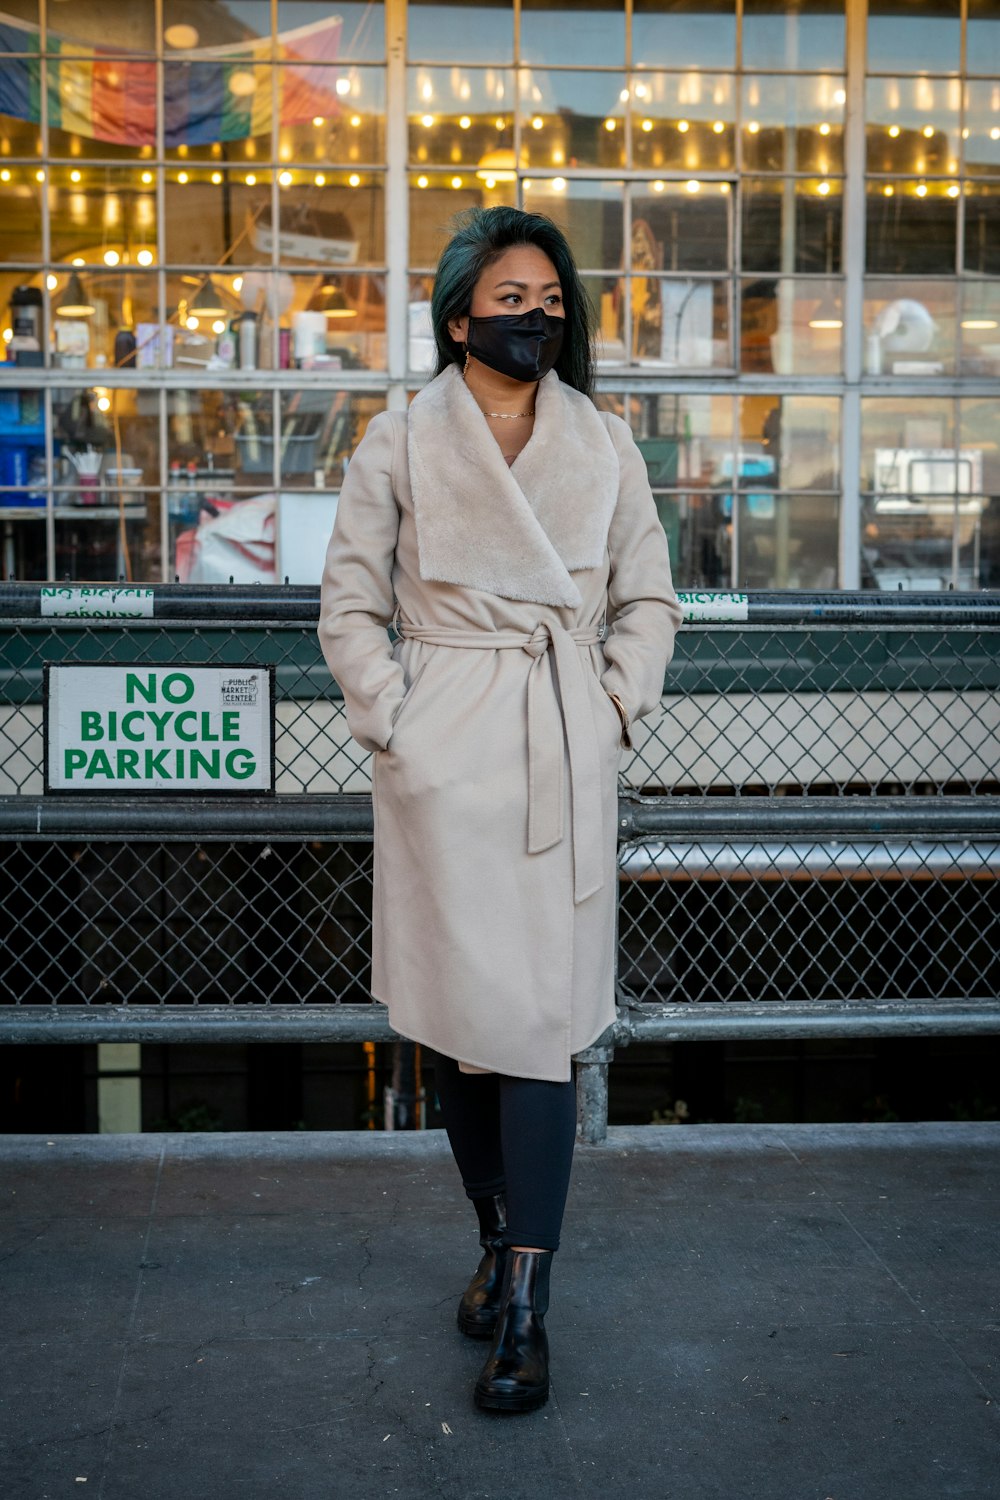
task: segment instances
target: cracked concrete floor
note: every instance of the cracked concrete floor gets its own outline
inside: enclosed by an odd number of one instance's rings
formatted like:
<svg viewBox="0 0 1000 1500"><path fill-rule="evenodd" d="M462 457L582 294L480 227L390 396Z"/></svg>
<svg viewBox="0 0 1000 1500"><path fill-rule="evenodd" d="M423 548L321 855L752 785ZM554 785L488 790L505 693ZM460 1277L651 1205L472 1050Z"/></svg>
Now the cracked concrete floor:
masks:
<svg viewBox="0 0 1000 1500"><path fill-rule="evenodd" d="M458 1299L480 1256L475 1227L443 1133L0 1137L0 1258L3 1292L0 1493L4 1500L189 1500L355 1500L396 1495L461 1500L619 1496L652 1500L987 1500L1000 1495L998 1224L1000 1124L617 1127L603 1146L578 1148L548 1317L553 1387L549 1404L534 1414L498 1417L475 1410L471 1390L489 1347L463 1338L453 1322Z"/></svg>

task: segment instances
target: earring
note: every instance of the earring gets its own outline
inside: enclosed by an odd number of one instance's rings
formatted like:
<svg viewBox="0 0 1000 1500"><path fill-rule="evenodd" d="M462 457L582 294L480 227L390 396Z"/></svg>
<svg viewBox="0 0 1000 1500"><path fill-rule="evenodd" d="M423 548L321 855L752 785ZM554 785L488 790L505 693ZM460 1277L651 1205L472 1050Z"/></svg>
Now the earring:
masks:
<svg viewBox="0 0 1000 1500"><path fill-rule="evenodd" d="M467 345L466 350L465 359L462 372L464 378L467 372L470 360L470 353Z"/></svg>

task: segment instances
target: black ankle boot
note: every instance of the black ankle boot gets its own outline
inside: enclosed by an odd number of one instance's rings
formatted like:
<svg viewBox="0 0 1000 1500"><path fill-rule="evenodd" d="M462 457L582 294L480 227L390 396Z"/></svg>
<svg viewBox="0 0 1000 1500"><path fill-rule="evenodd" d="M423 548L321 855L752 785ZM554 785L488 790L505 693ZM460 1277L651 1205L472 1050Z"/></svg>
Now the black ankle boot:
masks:
<svg viewBox="0 0 1000 1500"><path fill-rule="evenodd" d="M506 1226L505 1194L501 1193L492 1196L472 1199L480 1222L480 1242L484 1252L478 1268L460 1301L457 1318L459 1329L471 1338L482 1339L491 1338L495 1329L502 1288L507 1252L502 1236Z"/></svg>
<svg viewBox="0 0 1000 1500"><path fill-rule="evenodd" d="M548 1343L543 1318L548 1309L552 1250L509 1250L503 1289L492 1348L474 1389L474 1403L484 1410L526 1412L542 1406L549 1396Z"/></svg>

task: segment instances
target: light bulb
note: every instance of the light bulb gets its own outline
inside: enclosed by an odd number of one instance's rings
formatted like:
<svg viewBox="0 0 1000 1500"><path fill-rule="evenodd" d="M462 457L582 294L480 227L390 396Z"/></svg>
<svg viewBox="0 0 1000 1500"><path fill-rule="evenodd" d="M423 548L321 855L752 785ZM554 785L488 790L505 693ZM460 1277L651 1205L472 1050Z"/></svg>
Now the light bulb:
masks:
<svg viewBox="0 0 1000 1500"><path fill-rule="evenodd" d="M199 321L197 316L193 315L189 315L185 320L185 325L188 330L193 331L197 330L199 326Z"/></svg>
<svg viewBox="0 0 1000 1500"><path fill-rule="evenodd" d="M293 174L289 171L285 170L280 173L278 177L279 185L286 187L292 184L293 178Z"/></svg>
<svg viewBox="0 0 1000 1500"><path fill-rule="evenodd" d="M353 173L349 175L348 181L350 186L355 187L359 186L361 181L359 174Z"/></svg>
<svg viewBox="0 0 1000 1500"><path fill-rule="evenodd" d="M147 267L153 263L154 257L153 252L147 248L143 248L137 254L137 261L139 265Z"/></svg>
<svg viewBox="0 0 1000 1500"><path fill-rule="evenodd" d="M110 249L105 251L103 257L105 264L111 267L117 266L120 261L120 254L116 250Z"/></svg>
<svg viewBox="0 0 1000 1500"><path fill-rule="evenodd" d="M220 335L226 330L226 322L222 319L218 319L212 322L212 330L216 335Z"/></svg>

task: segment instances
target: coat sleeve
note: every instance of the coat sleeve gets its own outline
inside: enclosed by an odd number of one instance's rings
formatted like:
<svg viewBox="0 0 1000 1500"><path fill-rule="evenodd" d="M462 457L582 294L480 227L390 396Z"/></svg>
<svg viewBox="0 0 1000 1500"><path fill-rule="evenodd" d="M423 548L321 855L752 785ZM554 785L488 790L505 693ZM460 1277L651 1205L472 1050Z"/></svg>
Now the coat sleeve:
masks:
<svg viewBox="0 0 1000 1500"><path fill-rule="evenodd" d="M619 695L631 722L644 716L660 703L666 667L672 658L676 634L684 615L673 586L667 541L650 488L645 463L626 422L612 414L606 414L609 430L619 455L620 471L619 495L609 531L610 575L608 590L609 632L603 645L607 667L600 680L606 692Z"/></svg>
<svg viewBox="0 0 1000 1500"><path fill-rule="evenodd" d="M392 658L387 629L395 607L392 574L400 518L392 483L395 424L388 411L373 417L349 464L339 497L333 530L327 550L322 581L318 635L325 660L343 695L348 725L355 740L366 750L385 749L391 736L393 719L405 693L403 667Z"/></svg>

